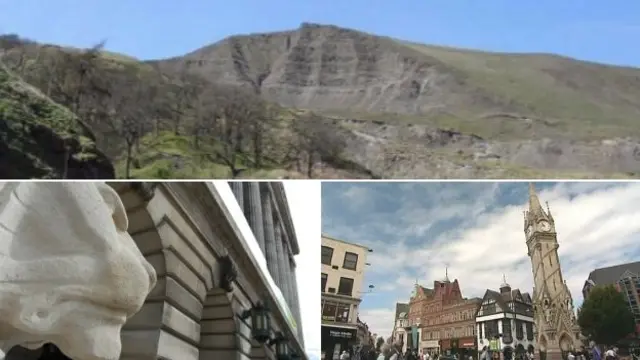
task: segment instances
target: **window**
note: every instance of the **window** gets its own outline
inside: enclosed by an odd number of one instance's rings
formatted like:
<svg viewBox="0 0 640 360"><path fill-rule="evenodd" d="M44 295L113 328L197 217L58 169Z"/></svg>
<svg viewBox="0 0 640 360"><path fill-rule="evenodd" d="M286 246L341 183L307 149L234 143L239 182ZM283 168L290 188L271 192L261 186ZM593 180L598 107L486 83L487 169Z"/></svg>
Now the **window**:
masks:
<svg viewBox="0 0 640 360"><path fill-rule="evenodd" d="M339 283L338 293L339 295L343 295L352 296L354 280L350 278L341 277Z"/></svg>
<svg viewBox="0 0 640 360"><path fill-rule="evenodd" d="M480 340L481 339L483 339L483 323L479 323L478 326L478 330Z"/></svg>
<svg viewBox="0 0 640 360"><path fill-rule="evenodd" d="M511 319L504 319L503 318L502 323L503 343L510 343L513 341L512 336L512 326Z"/></svg>
<svg viewBox="0 0 640 360"><path fill-rule="evenodd" d="M533 324L529 322L526 323L527 340L532 341L534 337L533 330Z"/></svg>
<svg viewBox="0 0 640 360"><path fill-rule="evenodd" d="M327 279L327 274L323 273L321 273L321 291L324 292L325 292Z"/></svg>
<svg viewBox="0 0 640 360"><path fill-rule="evenodd" d="M493 321L489 321L485 322L485 338L490 339L491 339L495 338L498 334L499 333L498 328L498 321L496 320L491 320Z"/></svg>
<svg viewBox="0 0 640 360"><path fill-rule="evenodd" d="M322 246L321 260L322 264L329 265L331 265L331 263L333 252L333 248L325 246Z"/></svg>
<svg viewBox="0 0 640 360"><path fill-rule="evenodd" d="M342 322L346 323L349 321L349 317L350 307L348 304L338 304L337 307L336 322Z"/></svg>
<svg viewBox="0 0 640 360"><path fill-rule="evenodd" d="M484 309L483 314L486 315L492 314L496 312L496 305L495 303L491 303L486 305L485 305Z"/></svg>
<svg viewBox="0 0 640 360"><path fill-rule="evenodd" d="M354 253L348 252L346 252L345 255L343 264L343 268L351 270L356 270L357 263L358 259L358 255Z"/></svg>
<svg viewBox="0 0 640 360"><path fill-rule="evenodd" d="M329 302L325 302L323 309L322 316L322 320L327 321L334 321L336 320L336 316L337 304L335 303Z"/></svg>
<svg viewBox="0 0 640 360"><path fill-rule="evenodd" d="M523 329L523 322L520 320L516 320L516 336L517 340L523 340L524 336Z"/></svg>

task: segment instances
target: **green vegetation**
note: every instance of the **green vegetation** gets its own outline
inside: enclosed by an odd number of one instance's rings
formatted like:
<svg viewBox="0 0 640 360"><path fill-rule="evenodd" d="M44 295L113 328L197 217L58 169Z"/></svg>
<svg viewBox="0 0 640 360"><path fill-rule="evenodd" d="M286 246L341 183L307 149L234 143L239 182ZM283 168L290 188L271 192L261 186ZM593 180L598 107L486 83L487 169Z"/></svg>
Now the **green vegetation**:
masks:
<svg viewBox="0 0 640 360"><path fill-rule="evenodd" d="M180 179L197 178L231 178L230 168L216 161L214 154L222 149L214 143L205 143L196 147L192 137L176 135L168 131L163 131L158 134L148 134L141 139L139 147L135 151L133 159L133 168L130 175L131 178L142 178L146 179L153 178L167 179L174 178ZM242 155L236 160L236 166L241 169L249 168L253 162L249 157ZM116 170L118 177L124 177L125 171L125 158L117 161Z"/></svg>
<svg viewBox="0 0 640 360"><path fill-rule="evenodd" d="M616 289L614 285L602 285L593 287L585 300L582 306L578 311L578 323L584 335L599 344L611 346L616 344L635 331L635 324L634 319L624 295Z"/></svg>
<svg viewBox="0 0 640 360"><path fill-rule="evenodd" d="M90 133L68 109L52 101L36 89L11 73L5 66L0 63L0 167L7 178L43 178L76 177L81 176L84 171L77 168L84 167L86 171L92 167L103 168L103 174L107 176L112 172L107 164L98 164L106 161L96 148Z"/></svg>

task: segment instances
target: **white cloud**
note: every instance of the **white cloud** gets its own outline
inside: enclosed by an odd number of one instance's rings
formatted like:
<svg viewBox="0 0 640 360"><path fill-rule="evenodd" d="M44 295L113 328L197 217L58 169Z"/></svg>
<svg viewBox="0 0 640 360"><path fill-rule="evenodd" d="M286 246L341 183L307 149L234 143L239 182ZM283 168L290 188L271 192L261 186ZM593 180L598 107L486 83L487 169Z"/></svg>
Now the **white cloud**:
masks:
<svg viewBox="0 0 640 360"><path fill-rule="evenodd" d="M320 182L290 180L292 181L283 181L300 249L300 254L296 256L297 267L296 271L301 317L305 347L310 357L318 359L320 355L320 348L321 318L319 310L321 305L320 300L320 275L321 209L321 191Z"/></svg>
<svg viewBox="0 0 640 360"><path fill-rule="evenodd" d="M423 247L408 247L400 241L388 251L382 251L385 247L366 244L374 248L371 271L382 276L400 268L392 283L376 284L377 289L388 290L394 289L398 297L407 301L415 278L419 278L421 285L429 287L433 281L444 276L445 263L449 265L449 277L459 279L464 297L482 296L486 288L498 288L504 273L512 287L531 293L533 285L531 265L528 258L524 235L522 210L526 210L525 198L521 205L503 207L489 213L485 212L475 215L472 227L438 236ZM629 183L622 186L587 193L573 197L568 194L575 193L580 184L560 185L539 194L541 201L548 201L556 222L563 275L572 293L575 304L582 301L581 288L590 271L596 268L637 260L640 240L640 183ZM395 305L395 301L382 308L361 310L360 318L369 324L372 331L389 336L392 328ZM407 269L405 264L417 264L411 269ZM440 208L446 208L447 204L436 204ZM434 210L424 207L425 212ZM369 281L376 283L370 275Z"/></svg>

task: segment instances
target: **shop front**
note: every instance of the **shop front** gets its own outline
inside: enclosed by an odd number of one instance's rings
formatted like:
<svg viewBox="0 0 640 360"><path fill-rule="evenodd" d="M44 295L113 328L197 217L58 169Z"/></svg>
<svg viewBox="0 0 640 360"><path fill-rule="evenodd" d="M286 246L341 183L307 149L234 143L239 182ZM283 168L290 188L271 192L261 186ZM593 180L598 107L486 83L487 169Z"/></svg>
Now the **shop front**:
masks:
<svg viewBox="0 0 640 360"><path fill-rule="evenodd" d="M420 344L420 350L421 348L423 354L427 354L432 355L439 353L439 344L437 340L427 340L425 341L421 341Z"/></svg>
<svg viewBox="0 0 640 360"><path fill-rule="evenodd" d="M444 354L458 354L462 356L473 356L475 359L477 354L476 341L475 337L462 337L464 338L450 339L444 339L439 341L440 351Z"/></svg>
<svg viewBox="0 0 640 360"><path fill-rule="evenodd" d="M345 327L329 326L323 325L321 329L321 342L322 358L326 360L338 360L341 353L344 350L350 351L357 342L357 328L353 327Z"/></svg>

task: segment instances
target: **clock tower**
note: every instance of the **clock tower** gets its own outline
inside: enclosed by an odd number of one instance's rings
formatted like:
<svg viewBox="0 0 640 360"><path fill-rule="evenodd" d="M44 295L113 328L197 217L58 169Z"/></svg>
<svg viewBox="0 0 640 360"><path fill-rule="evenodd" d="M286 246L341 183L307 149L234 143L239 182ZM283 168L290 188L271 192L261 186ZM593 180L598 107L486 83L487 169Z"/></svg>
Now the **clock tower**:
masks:
<svg viewBox="0 0 640 360"><path fill-rule="evenodd" d="M524 228L528 253L532 266L534 283L533 296L535 332L535 337L540 360L561 360L562 352L578 348L581 344L579 340L580 332L575 316L571 294L563 278L558 253L559 244L558 243L555 222L548 207L546 211L542 208L533 184L529 184L529 207L524 216Z"/></svg>

